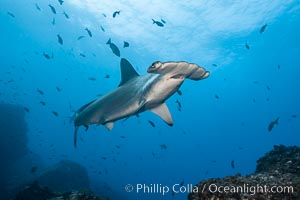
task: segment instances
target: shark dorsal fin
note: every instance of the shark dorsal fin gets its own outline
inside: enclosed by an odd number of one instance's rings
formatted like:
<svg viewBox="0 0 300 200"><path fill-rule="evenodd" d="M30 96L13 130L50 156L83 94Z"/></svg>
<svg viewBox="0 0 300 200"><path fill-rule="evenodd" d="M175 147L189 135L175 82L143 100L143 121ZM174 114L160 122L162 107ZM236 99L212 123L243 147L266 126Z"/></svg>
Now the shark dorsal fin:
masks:
<svg viewBox="0 0 300 200"><path fill-rule="evenodd" d="M120 86L124 85L127 82L133 78L138 77L136 76L140 76L139 75L135 70L128 60L124 58L122 58L121 61L120 65L121 69L121 81L119 85Z"/></svg>
<svg viewBox="0 0 300 200"><path fill-rule="evenodd" d="M173 122L172 117L166 104L164 103L158 106L151 109L149 110L152 112L157 115L165 122L170 126L173 126Z"/></svg>

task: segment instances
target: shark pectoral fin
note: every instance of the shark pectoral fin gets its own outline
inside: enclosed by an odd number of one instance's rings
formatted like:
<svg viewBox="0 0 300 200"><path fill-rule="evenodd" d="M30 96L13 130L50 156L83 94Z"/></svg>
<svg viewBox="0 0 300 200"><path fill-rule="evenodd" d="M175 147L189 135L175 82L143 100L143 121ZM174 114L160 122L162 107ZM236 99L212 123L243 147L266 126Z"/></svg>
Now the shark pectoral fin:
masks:
<svg viewBox="0 0 300 200"><path fill-rule="evenodd" d="M164 103L158 106L151 109L149 110L159 116L160 118L170 126L173 126L173 122L172 117L166 104Z"/></svg>
<svg viewBox="0 0 300 200"><path fill-rule="evenodd" d="M108 122L104 124L105 127L110 131L111 131L114 125L114 122Z"/></svg>
<svg viewBox="0 0 300 200"><path fill-rule="evenodd" d="M74 146L76 149L77 145L77 138L78 128L80 127L76 126L75 125L74 138Z"/></svg>

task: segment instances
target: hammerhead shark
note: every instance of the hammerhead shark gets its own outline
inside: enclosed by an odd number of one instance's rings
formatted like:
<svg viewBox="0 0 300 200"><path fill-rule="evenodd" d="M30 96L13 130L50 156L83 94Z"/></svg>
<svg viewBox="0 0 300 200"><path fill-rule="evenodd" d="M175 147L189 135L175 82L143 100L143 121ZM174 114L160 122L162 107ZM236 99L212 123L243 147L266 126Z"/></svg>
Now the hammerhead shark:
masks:
<svg viewBox="0 0 300 200"><path fill-rule="evenodd" d="M165 101L178 90L186 78L193 80L200 80L209 76L209 72L195 64L191 64L186 62L168 62L164 63L158 62L153 63L149 68L147 74L140 76L135 70L128 60L122 58L120 63L121 73L121 81L118 87L109 93L99 98L88 103L80 108L75 114L74 124L75 128L74 137L74 143L75 149L77 144L77 134L79 126L85 126L87 131L89 125L93 124L104 125L108 130L112 130L115 121L133 116L148 110L156 114L166 123L170 126L173 126L173 120ZM157 67L161 65L164 67Z"/></svg>

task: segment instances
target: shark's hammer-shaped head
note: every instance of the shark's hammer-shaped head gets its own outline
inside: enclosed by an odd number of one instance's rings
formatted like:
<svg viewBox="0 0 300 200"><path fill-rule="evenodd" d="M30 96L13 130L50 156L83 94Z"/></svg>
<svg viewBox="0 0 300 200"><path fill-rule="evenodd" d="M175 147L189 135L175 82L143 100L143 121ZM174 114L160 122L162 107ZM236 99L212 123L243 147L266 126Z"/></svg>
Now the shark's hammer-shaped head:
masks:
<svg viewBox="0 0 300 200"><path fill-rule="evenodd" d="M208 77L209 76L209 72L204 69L196 64L185 62L164 62L164 63L157 61L152 64L147 70L148 73L153 73L157 74L168 75L172 77L180 76L184 76L186 78L193 80L200 80Z"/></svg>

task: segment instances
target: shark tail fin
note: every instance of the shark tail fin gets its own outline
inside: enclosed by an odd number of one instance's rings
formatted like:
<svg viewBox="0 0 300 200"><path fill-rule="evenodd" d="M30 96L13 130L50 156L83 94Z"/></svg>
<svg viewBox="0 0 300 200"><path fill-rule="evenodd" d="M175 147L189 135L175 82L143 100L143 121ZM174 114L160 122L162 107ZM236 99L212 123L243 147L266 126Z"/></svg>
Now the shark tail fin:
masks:
<svg viewBox="0 0 300 200"><path fill-rule="evenodd" d="M156 22L153 18L152 20L154 25Z"/></svg>
<svg viewBox="0 0 300 200"><path fill-rule="evenodd" d="M77 146L77 135L79 126L75 126L74 137L74 148L78 147Z"/></svg>
<svg viewBox="0 0 300 200"><path fill-rule="evenodd" d="M111 44L111 38L109 38L109 40L105 43L107 44Z"/></svg>

